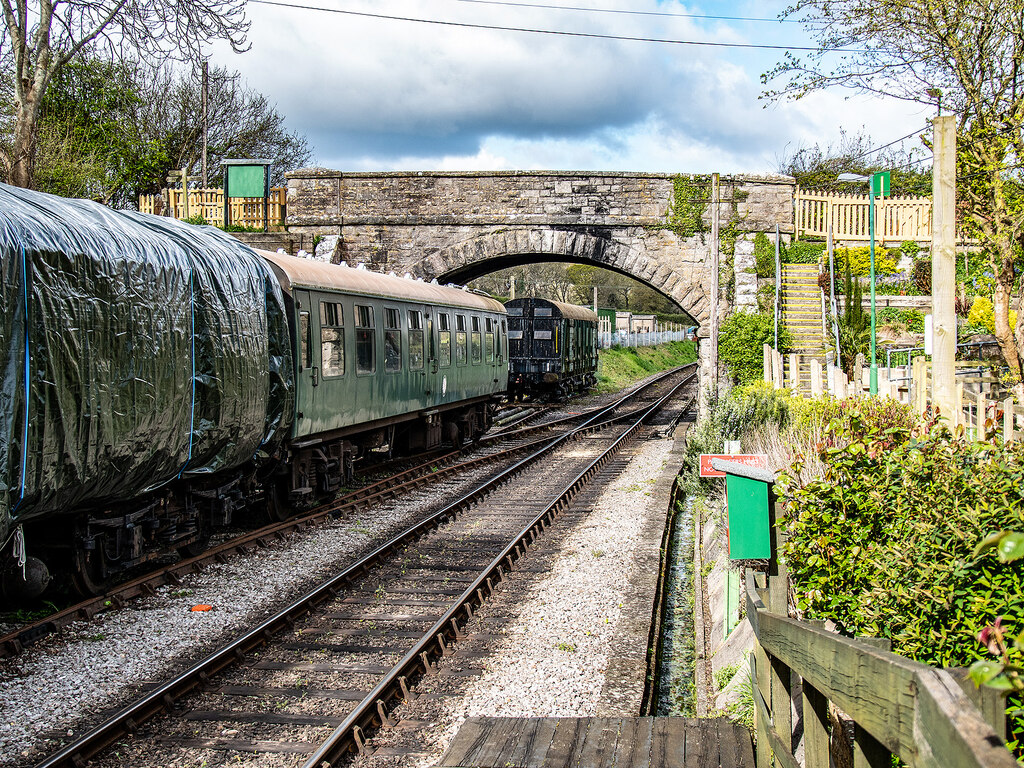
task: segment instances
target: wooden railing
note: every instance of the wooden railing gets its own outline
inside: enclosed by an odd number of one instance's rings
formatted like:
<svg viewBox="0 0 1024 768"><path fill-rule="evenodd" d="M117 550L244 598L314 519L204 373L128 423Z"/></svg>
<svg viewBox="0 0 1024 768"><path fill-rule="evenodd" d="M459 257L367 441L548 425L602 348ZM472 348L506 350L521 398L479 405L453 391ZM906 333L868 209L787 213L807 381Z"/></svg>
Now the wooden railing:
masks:
<svg viewBox="0 0 1024 768"><path fill-rule="evenodd" d="M141 212L168 216L179 219L200 216L208 223L217 226L224 226L224 201L222 188L189 189L186 215L185 194L179 189L165 189L158 195L140 195L139 208ZM231 198L229 202L230 225L264 228L264 198ZM285 224L287 188L277 187L270 189L270 196L267 201L267 225L272 226Z"/></svg>
<svg viewBox="0 0 1024 768"><path fill-rule="evenodd" d="M828 237L830 224L835 241L866 241L870 240L869 221L869 195L844 195L814 190L805 190L797 187L794 200L796 236ZM930 241L932 200L926 197L894 197L876 199L876 242Z"/></svg>
<svg viewBox="0 0 1024 768"><path fill-rule="evenodd" d="M789 618L789 580L784 561L777 557L780 534L775 522L781 517L781 506L766 470L715 459L712 466L729 474L763 482L768 488L771 552L766 574L746 569L746 614L756 637L751 662L757 768L769 768L774 764L783 768L828 768L832 765L871 768L891 768L893 754L910 767L1012 768L1018 765L1005 744L1006 712L998 691L977 688L958 670L939 669L908 659L881 648L876 639L843 637L818 624ZM794 757L802 731L803 764ZM852 724L852 740L846 727Z"/></svg>

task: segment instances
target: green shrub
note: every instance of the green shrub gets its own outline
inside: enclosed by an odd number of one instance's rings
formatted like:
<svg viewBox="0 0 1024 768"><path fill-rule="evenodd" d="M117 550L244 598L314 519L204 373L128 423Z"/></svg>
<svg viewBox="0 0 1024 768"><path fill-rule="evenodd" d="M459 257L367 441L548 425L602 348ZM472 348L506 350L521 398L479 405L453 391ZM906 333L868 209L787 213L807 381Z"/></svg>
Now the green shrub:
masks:
<svg viewBox="0 0 1024 768"><path fill-rule="evenodd" d="M826 466L824 476L801 485L782 483L787 508L782 524L789 534L783 548L799 607L812 619L832 619L845 634L891 638L894 652L934 666L966 666L987 656L975 637L998 618L1011 634L1024 630L1024 559L1009 564L975 554L976 544L992 531L1020 529L1024 518L1024 443L977 442L939 426L915 436L903 425L867 424L863 417L851 413L846 445L821 449L819 456ZM1016 739L1024 732L1024 718L1018 713L1012 722ZM1012 661L1019 665L1024 655L1018 649Z"/></svg>
<svg viewBox="0 0 1024 768"><path fill-rule="evenodd" d="M200 214L196 214L191 216L181 219L184 223L201 226L207 225L210 223Z"/></svg>
<svg viewBox="0 0 1024 768"><path fill-rule="evenodd" d="M752 313L736 311L722 325L719 336L719 357L726 365L730 375L735 382L742 383L763 380L763 344L774 345L774 319L772 314ZM791 345L791 338L788 329L780 322L779 327L779 341L780 349L788 349Z"/></svg>
<svg viewBox="0 0 1024 768"><path fill-rule="evenodd" d="M826 244L818 242L796 241L783 248L780 260L784 263L805 263L816 264L820 263Z"/></svg>
<svg viewBox="0 0 1024 768"><path fill-rule="evenodd" d="M888 307L878 311L878 320L879 324L901 325L908 331L912 333L924 333L924 314L918 310L914 309L904 309Z"/></svg>
<svg viewBox="0 0 1024 768"><path fill-rule="evenodd" d="M916 260L921 250L921 248L916 241L903 241L900 245L898 250L900 251L901 255L908 257L913 260Z"/></svg>
<svg viewBox="0 0 1024 768"><path fill-rule="evenodd" d="M980 295L975 297L967 316L967 325L985 329L988 334L995 334L994 304L990 298ZM1017 311L1010 309L1009 316L1010 328L1016 328Z"/></svg>
<svg viewBox="0 0 1024 768"><path fill-rule="evenodd" d="M775 277L775 246L765 233L759 232L755 235L754 244L755 270L757 277Z"/></svg>
<svg viewBox="0 0 1024 768"><path fill-rule="evenodd" d="M837 320L839 336L839 346L840 366L847 375L852 377L856 355L867 351L870 343L870 315L863 307L863 295L861 283L853 278L848 262L845 267L844 293L845 297L844 308Z"/></svg>
<svg viewBox="0 0 1024 768"><path fill-rule="evenodd" d="M865 246L852 248L836 248L834 256L836 271L845 272L846 265L849 264L852 276L870 276L870 247ZM898 273L898 262L901 255L899 250L890 251L876 246L875 259L875 275L889 275Z"/></svg>
<svg viewBox="0 0 1024 768"><path fill-rule="evenodd" d="M776 294L775 285L771 283L765 283L758 288L756 296L757 304L759 313L770 315L774 310Z"/></svg>

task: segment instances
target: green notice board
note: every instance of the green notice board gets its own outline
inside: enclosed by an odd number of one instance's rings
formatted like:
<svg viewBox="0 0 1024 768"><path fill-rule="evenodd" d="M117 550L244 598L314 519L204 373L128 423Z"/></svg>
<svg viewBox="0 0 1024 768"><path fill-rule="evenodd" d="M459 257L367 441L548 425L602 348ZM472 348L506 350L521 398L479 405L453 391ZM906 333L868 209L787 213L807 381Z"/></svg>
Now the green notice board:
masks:
<svg viewBox="0 0 1024 768"><path fill-rule="evenodd" d="M734 475L726 474L726 487L728 503L728 522L730 553L730 558L734 560L747 559L768 559L771 555L768 483Z"/></svg>
<svg viewBox="0 0 1024 768"><path fill-rule="evenodd" d="M226 166L227 176L227 183L226 196L234 198L243 197L261 198L265 196L266 190L265 180L266 166L262 165L232 165Z"/></svg>

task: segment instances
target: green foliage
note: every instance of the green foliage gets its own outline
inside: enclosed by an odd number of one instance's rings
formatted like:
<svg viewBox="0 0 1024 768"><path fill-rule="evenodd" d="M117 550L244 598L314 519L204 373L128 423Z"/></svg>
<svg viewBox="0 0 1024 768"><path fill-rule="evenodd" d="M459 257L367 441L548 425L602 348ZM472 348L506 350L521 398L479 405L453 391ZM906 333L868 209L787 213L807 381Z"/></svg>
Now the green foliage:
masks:
<svg viewBox="0 0 1024 768"><path fill-rule="evenodd" d="M678 174L672 177L673 185L673 200L668 215L668 228L682 238L688 238L707 231L707 226L703 219L707 207L710 202L711 190L711 177L707 175L688 175Z"/></svg>
<svg viewBox="0 0 1024 768"><path fill-rule="evenodd" d="M878 310L878 321L880 325L900 326L907 331L914 333L924 333L924 314L918 310L914 309L904 309L888 307Z"/></svg>
<svg viewBox="0 0 1024 768"><path fill-rule="evenodd" d="M921 250L921 248L916 241L904 241L899 245L899 250L903 256L908 257L912 260L916 260Z"/></svg>
<svg viewBox="0 0 1024 768"><path fill-rule="evenodd" d="M775 276L775 246L765 233L759 232L755 234L754 245L755 267L756 276L764 278Z"/></svg>
<svg viewBox="0 0 1024 768"><path fill-rule="evenodd" d="M599 350L599 359L597 392L609 392L618 390L653 373L695 361L697 357L696 344L690 341L679 341L650 347L615 347L605 350Z"/></svg>
<svg viewBox="0 0 1024 768"><path fill-rule="evenodd" d="M967 316L967 325L983 329L990 334L995 334L995 323L993 302L989 297L979 295L975 297ZM1009 313L1011 329L1016 327L1017 312L1011 309Z"/></svg>
<svg viewBox="0 0 1024 768"><path fill-rule="evenodd" d="M775 284L771 283L765 283L758 288L756 296L758 312L762 314L771 314L774 310L776 294Z"/></svg>
<svg viewBox="0 0 1024 768"><path fill-rule="evenodd" d="M836 271L845 271L848 264L853 276L865 277L870 275L870 246L849 248L843 247L835 248L834 257ZM875 246L875 275L892 275L898 273L898 264L901 253L898 249L890 250Z"/></svg>
<svg viewBox="0 0 1024 768"><path fill-rule="evenodd" d="M848 262L845 271L844 292L845 298L843 312L838 319L840 367L852 377L856 355L867 351L870 343L870 315L862 307L863 293L859 280L854 280Z"/></svg>
<svg viewBox="0 0 1024 768"><path fill-rule="evenodd" d="M916 436L903 424L868 423L854 414L842 445L822 447L819 457L825 464L824 476L801 485L782 483L787 508L783 524L789 535L783 547L798 602L809 618L833 620L844 633L891 638L894 652L936 666L965 666L987 657L974 639L999 618L1008 635L1024 630L1024 561L1001 563L976 552L977 543L993 531L1021 529L1024 516L1024 444L1003 444L1000 440L976 441L938 426ZM1020 666L1024 658L1020 648L1010 651L1008 662ZM1023 722L1018 717L1014 727L1019 736Z"/></svg>
<svg viewBox="0 0 1024 768"><path fill-rule="evenodd" d="M719 337L719 357L726 365L733 380L739 383L746 383L763 380L763 344L775 345L775 333L774 317L771 313L752 313L736 311L721 326ZM781 322L779 328L779 349L788 349L792 344L790 332Z"/></svg>
<svg viewBox="0 0 1024 768"><path fill-rule="evenodd" d="M733 664L725 665L714 674L714 681L716 690L720 691L724 689L740 669L740 664L734 662Z"/></svg>
<svg viewBox="0 0 1024 768"><path fill-rule="evenodd" d="M209 225L209 222L200 214L196 214L191 216L181 219L184 223L200 226Z"/></svg>
<svg viewBox="0 0 1024 768"><path fill-rule="evenodd" d="M826 244L821 242L801 241L797 241L783 247L780 260L784 263L799 263L816 264L820 263Z"/></svg>

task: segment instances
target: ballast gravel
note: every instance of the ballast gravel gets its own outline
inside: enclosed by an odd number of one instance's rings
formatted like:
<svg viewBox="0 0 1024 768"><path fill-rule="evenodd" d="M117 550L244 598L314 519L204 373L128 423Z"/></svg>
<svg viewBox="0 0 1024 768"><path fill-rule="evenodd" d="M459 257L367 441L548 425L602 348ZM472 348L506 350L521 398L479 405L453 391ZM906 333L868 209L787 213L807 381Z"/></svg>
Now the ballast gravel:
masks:
<svg viewBox="0 0 1024 768"><path fill-rule="evenodd" d="M0 766L29 765L120 707L148 683L161 682L214 649L222 639L253 626L396 531L418 519L437 496L451 492L451 484L442 483L394 502L290 536L285 542L186 577L180 586L160 588L154 596L133 601L128 608L98 615L92 621L75 624L20 656L0 661ZM510 601L519 615L497 652L487 662L487 671L430 729L435 753L421 765L429 765L442 751L464 718L475 715L592 715L622 606L617 600L629 578L638 522L649 500L650 485L662 469L672 441L650 441L611 489L604 494L593 515L565 541L550 573ZM606 396L572 408L578 410L612 399ZM483 467L461 486L490 473ZM210 611L192 611L195 605L210 605Z"/></svg>

